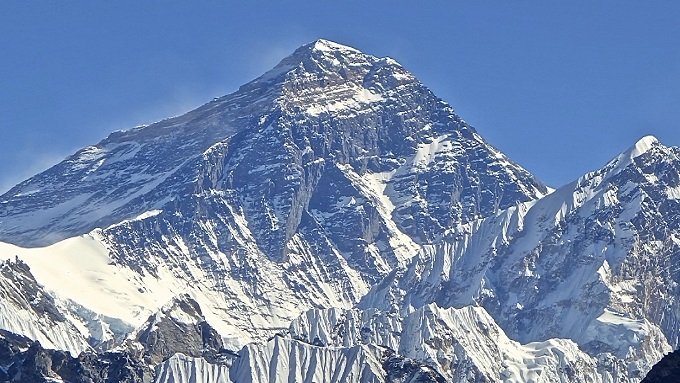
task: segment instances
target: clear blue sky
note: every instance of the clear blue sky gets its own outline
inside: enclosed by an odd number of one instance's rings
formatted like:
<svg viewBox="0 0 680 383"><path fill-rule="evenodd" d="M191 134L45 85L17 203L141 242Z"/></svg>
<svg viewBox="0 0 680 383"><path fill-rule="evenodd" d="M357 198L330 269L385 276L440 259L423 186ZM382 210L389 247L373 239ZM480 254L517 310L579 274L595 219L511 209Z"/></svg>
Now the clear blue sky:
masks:
<svg viewBox="0 0 680 383"><path fill-rule="evenodd" d="M441 1L419 2L375 1L174 1L5 1L0 2L0 191L57 162L80 147L97 142L113 130L125 129L182 113L216 97L228 93L267 70L300 45L320 37L351 45L368 53L395 58L415 74L491 142L552 186L559 186L599 166L646 134L654 134L667 145L680 145L680 1Z"/></svg>

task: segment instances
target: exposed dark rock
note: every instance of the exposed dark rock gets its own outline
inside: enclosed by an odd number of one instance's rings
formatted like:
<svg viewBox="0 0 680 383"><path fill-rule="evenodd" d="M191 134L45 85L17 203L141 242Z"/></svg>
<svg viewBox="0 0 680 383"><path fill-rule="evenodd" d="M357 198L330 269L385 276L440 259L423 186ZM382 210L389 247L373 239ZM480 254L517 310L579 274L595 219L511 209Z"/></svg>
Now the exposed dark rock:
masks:
<svg viewBox="0 0 680 383"><path fill-rule="evenodd" d="M207 323L197 302L187 295L180 295L162 308L159 312L151 316L136 335L135 340L141 344L144 350L143 356L145 361L150 364L155 365L165 360L176 353L181 353L193 357L203 357L209 361L216 361L221 358L220 354L224 351L221 336Z"/></svg>
<svg viewBox="0 0 680 383"><path fill-rule="evenodd" d="M433 368L425 363L407 358L398 355L393 351L388 349L383 352L383 362L382 366L386 373L386 382L393 383L407 382L412 383L446 383L446 379Z"/></svg>
<svg viewBox="0 0 680 383"><path fill-rule="evenodd" d="M132 355L124 352L113 352L97 353L85 352L76 358L63 351L45 349L37 342L33 342L26 348L28 339L3 331L0 335L0 366L6 366L6 370L0 369L0 381L8 381L22 383L35 383L53 381L57 379L72 383L144 383L151 382L153 377L150 368Z"/></svg>
<svg viewBox="0 0 680 383"><path fill-rule="evenodd" d="M655 365L652 368L641 383L673 383L680 382L680 350L677 350L665 356Z"/></svg>

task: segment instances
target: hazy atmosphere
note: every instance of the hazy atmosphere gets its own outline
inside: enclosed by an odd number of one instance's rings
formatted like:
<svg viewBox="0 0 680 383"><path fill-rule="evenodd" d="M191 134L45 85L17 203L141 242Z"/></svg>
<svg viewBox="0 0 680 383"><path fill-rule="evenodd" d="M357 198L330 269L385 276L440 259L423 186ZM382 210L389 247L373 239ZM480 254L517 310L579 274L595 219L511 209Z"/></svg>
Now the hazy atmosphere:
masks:
<svg viewBox="0 0 680 383"><path fill-rule="evenodd" d="M0 5L0 85L0 192L44 169L87 144L94 144L115 130L127 129L179 114L230 92L267 70L299 46L318 38L330 39L378 56L391 56L403 64L492 143L551 186L560 186L599 166L646 134L654 135L667 145L680 145L680 130L677 125L680 96L680 5L674 2L605 1L601 2L442 2L425 6L409 3L344 1L338 4L289 2L47 2L38 7L23 1L3 1Z"/></svg>

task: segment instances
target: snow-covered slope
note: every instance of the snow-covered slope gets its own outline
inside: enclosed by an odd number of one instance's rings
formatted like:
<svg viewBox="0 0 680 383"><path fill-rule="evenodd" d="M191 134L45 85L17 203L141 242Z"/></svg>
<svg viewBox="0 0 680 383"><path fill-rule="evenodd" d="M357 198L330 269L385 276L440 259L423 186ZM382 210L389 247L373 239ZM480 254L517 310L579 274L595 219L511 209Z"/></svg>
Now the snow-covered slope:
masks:
<svg viewBox="0 0 680 383"><path fill-rule="evenodd" d="M647 136L601 169L553 192L497 150L392 58L378 58L332 42L320 40L302 47L265 74L229 94L184 115L114 134L0 195L0 306L0 327L75 354L84 350L116 350L109 356L87 356L86 363L119 359L118 367L134 364L159 381L214 382L337 381L376 382L441 381L576 382L636 382L669 349L680 346L677 266L680 242L680 152Z"/></svg>
<svg viewBox="0 0 680 383"><path fill-rule="evenodd" d="M445 379L431 367L423 363L396 355L393 350L373 344L359 344L349 347L324 346L277 335L265 343L249 345L241 351L231 370L232 381L243 382L259 382L284 383L307 382L335 382L390 383L404 382L443 383Z"/></svg>
<svg viewBox="0 0 680 383"><path fill-rule="evenodd" d="M680 204L673 192L680 183L680 151L676 148L665 147L652 137L646 137L603 167L539 200L519 205L492 217L452 229L441 243L427 247L406 267L397 269L362 300L361 307L377 307L407 312L434 302L443 307L484 306L511 338L524 342L542 341L551 338L573 339L585 351L594 356L605 356L624 361L631 377L639 378L665 353L678 346L678 285L677 266Z"/></svg>
<svg viewBox="0 0 680 383"><path fill-rule="evenodd" d="M347 382L381 382L382 371L381 362L378 356L380 352L375 347L363 346L358 346L350 348L336 348L316 347L297 341L275 336L272 340L264 344L254 344L247 347L238 360L232 380L236 381L269 382L275 383L307 381L313 381L334 383Z"/></svg>
<svg viewBox="0 0 680 383"><path fill-rule="evenodd" d="M178 284L191 285L207 314L219 310L216 328L227 335L245 339L265 339L305 309L313 307L351 307L374 283L415 254L421 245L437 239L446 228L543 195L548 190L531 175L488 144L446 105L393 59L376 57L322 39L300 48L273 69L230 94L184 115L128 131L112 133L106 140L82 150L52 168L16 186L0 198L0 241L27 247L56 246L86 234L106 249L106 262L116 264L117 274L154 293L138 294L131 290L121 294L135 307L115 317L111 308L95 308L107 300L95 299L77 303L133 324L176 294Z"/></svg>
<svg viewBox="0 0 680 383"><path fill-rule="evenodd" d="M63 310L58 307L59 303L37 283L27 264L18 259L0 261L0 328L38 341L46 347L64 350L76 355L83 351L90 349L86 335L77 328Z"/></svg>

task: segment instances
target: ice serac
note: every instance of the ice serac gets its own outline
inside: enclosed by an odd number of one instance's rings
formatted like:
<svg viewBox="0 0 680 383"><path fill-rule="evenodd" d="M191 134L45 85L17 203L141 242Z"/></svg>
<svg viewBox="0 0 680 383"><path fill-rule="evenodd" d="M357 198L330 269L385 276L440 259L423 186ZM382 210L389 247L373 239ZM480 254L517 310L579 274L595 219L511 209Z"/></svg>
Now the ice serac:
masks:
<svg viewBox="0 0 680 383"><path fill-rule="evenodd" d="M441 243L425 247L408 267L398 268L366 296L360 306L407 312L434 302L442 307L483 306L510 337L524 343L556 338L571 339L590 355L624 367L628 379L638 381L666 352L679 347L678 265L680 252L680 201L675 193L680 183L680 149L663 145L653 138L646 137L597 171L592 172L538 200L522 204L475 223L461 225L449 231Z"/></svg>
<svg viewBox="0 0 680 383"><path fill-rule="evenodd" d="M323 39L301 47L270 71L231 93L184 115L146 126L114 133L100 143L81 150L50 169L23 182L0 197L0 241L27 247L53 246L90 232L107 250L107 257L134 281L153 278L173 286L189 283L204 309L219 331L247 340L267 338L308 307L351 307L372 285L413 255L423 245L438 240L447 228L544 195L547 187L486 142L449 107L393 59L376 57ZM149 313L139 309L133 321ZM139 294L137 303L149 295Z"/></svg>
<svg viewBox="0 0 680 383"><path fill-rule="evenodd" d="M441 308L434 304L428 304L404 316L394 312L383 312L376 309L358 310L316 309L308 311L292 322L289 332L291 338L312 343L317 346L342 347L364 344L384 345L404 358L420 361L430 367L445 381L457 382L480 381L526 382L533 381L558 382L607 382L606 378L598 371L605 368L604 364L580 350L573 341L562 339L552 339L547 341L522 344L510 339L482 307ZM627 381L625 369L616 371L615 381Z"/></svg>
<svg viewBox="0 0 680 383"><path fill-rule="evenodd" d="M190 357L178 352L156 367L156 377L153 383L232 383L229 377L229 369L227 366L208 363L205 359L201 358Z"/></svg>

